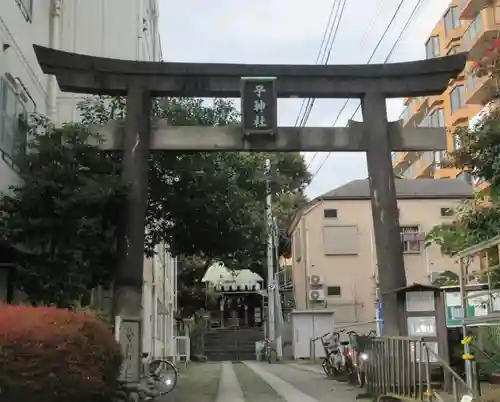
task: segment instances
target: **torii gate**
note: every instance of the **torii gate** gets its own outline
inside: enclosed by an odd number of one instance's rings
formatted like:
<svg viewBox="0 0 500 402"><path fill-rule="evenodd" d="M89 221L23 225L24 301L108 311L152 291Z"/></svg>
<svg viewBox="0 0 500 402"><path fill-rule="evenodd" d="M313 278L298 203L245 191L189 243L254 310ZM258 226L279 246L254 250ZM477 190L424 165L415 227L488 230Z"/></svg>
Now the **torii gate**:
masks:
<svg viewBox="0 0 500 402"><path fill-rule="evenodd" d="M468 55L460 54L414 62L365 65L265 65L141 62L101 58L69 53L34 45L37 58L44 73L55 75L61 91L103 95L127 96L127 113L124 125L117 123L98 129L107 141L103 146L107 149L124 149L123 179L132 185L126 216L126 239L122 239L120 251L122 260L115 278L115 306L121 316L140 316L143 269L144 236L148 173L147 160L149 150L224 151L366 151L367 157L380 288L383 295L384 329L387 335L400 335L396 298L384 292L407 285L406 281L391 157L391 151L425 151L446 149L445 128L410 128L402 130L401 122L387 122L386 98L427 96L441 94L446 88L450 79L455 78L464 68ZM236 98L242 96L243 131L241 127L170 127L165 122L150 122L151 97L223 97ZM363 123L352 122L348 128L276 127L276 98L361 98ZM257 91L257 87L267 89L269 108L263 114L266 120L254 126L249 118L252 114L250 91Z"/></svg>

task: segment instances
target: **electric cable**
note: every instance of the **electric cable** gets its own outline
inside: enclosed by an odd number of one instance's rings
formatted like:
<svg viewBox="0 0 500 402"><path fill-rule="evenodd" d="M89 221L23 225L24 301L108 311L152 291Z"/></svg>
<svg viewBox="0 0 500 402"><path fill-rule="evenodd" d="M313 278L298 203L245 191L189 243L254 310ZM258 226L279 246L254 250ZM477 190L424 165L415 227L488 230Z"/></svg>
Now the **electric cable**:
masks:
<svg viewBox="0 0 500 402"><path fill-rule="evenodd" d="M346 0L342 1L340 10L335 28L332 32L333 35L330 40L329 45L328 52L326 53L322 64L328 64L330 60L331 55L335 42L338 33L341 20L343 16L344 10L345 10ZM305 112L300 124L301 128L305 126L311 114L311 112L316 100L314 97L309 103L308 107Z"/></svg>
<svg viewBox="0 0 500 402"><path fill-rule="evenodd" d="M389 51L389 52L385 59L384 64L388 62L390 58L393 54L396 48L420 9L423 3L423 0L418 0L400 32L396 40ZM394 21L402 6L405 0L401 0L396 10L388 24L370 57L368 61L368 65L370 63ZM311 182L316 177L319 172L323 167L330 156L331 156L332 152L329 152L325 158L320 165L313 174L311 178ZM345 108L351 99L347 99L337 115L335 120L332 126L336 126L335 125L339 119L342 112ZM361 106L361 104L359 104L350 119L352 119L355 115Z"/></svg>
<svg viewBox="0 0 500 402"><path fill-rule="evenodd" d="M382 4L380 8L378 8L376 13L374 17L371 21L368 28L362 36L362 39L357 46L359 47L363 47L367 39L367 38L371 37L371 33L376 25L376 23L381 14L385 7L385 4ZM320 152L315 152L312 158L306 167L307 170L311 167L313 162Z"/></svg>
<svg viewBox="0 0 500 402"><path fill-rule="evenodd" d="M339 4L339 0L334 0L331 7L328 20L325 29L320 46L317 57L316 56L315 64L319 63L325 42L329 36L329 32L331 32L331 26L333 26L332 21L335 11L335 6ZM295 127L299 126L299 120L301 119L301 115L305 105L311 99L303 99L297 118L296 117Z"/></svg>

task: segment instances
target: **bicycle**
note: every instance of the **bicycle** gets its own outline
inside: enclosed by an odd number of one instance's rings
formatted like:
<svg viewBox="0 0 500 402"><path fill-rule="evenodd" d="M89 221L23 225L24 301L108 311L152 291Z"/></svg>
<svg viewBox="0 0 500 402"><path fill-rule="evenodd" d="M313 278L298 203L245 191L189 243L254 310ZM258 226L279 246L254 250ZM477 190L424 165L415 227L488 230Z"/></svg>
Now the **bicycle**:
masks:
<svg viewBox="0 0 500 402"><path fill-rule="evenodd" d="M339 347L339 341L340 333L345 331L341 330L343 331L337 332L327 333L321 336L316 337L312 339L313 343L320 339L325 352L325 356L322 363L322 367L328 377L332 379L336 378L340 372L340 366L338 361ZM331 333L331 342L327 342L326 339Z"/></svg>
<svg viewBox="0 0 500 402"><path fill-rule="evenodd" d="M153 401L171 392L176 387L179 375L177 369L174 364L167 360L163 359L156 359L148 360L148 354L144 353L142 357L142 365L140 378L139 382L120 381L118 389L112 401L128 402L137 400L136 395L139 401Z"/></svg>
<svg viewBox="0 0 500 402"><path fill-rule="evenodd" d="M265 358L269 364L271 364L273 360L273 356L274 357L274 361L277 361L277 351L275 347L273 346L273 342L270 340L266 338L264 342L265 342L265 349L264 347Z"/></svg>
<svg viewBox="0 0 500 402"><path fill-rule="evenodd" d="M376 334L375 330L370 330L367 335L360 335L353 331L349 331L348 334L351 340L354 335L355 342L351 341L351 345L353 345L353 350L354 364L356 376L356 385L361 388L365 386L366 382L366 366L369 360L369 356L368 352L369 346L371 340Z"/></svg>

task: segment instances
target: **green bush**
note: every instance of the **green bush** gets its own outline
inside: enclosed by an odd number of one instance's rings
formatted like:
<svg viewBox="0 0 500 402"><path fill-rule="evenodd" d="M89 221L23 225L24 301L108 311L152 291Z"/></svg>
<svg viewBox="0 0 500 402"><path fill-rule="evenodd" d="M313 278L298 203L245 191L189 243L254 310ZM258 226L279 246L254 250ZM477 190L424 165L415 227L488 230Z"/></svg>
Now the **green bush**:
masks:
<svg viewBox="0 0 500 402"><path fill-rule="evenodd" d="M4 402L23 402L35 400L46 402L90 402L109 401L116 388L122 361L121 351L109 327L93 314L83 314L64 309L48 307L7 306L0 306L0 399Z"/></svg>

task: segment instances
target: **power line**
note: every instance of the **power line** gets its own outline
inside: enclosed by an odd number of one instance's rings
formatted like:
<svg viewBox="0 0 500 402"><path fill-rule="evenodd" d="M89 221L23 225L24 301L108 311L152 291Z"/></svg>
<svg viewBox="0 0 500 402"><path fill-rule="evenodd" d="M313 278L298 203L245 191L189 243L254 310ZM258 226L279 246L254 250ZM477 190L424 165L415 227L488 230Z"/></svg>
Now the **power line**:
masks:
<svg viewBox="0 0 500 402"><path fill-rule="evenodd" d="M331 7L329 15L328 21L325 28L320 46L317 57L316 56L315 64L318 64L319 60L320 60L323 48L324 45L327 37L328 37L328 33L330 30L330 26L335 10L335 5L339 4L338 3L338 0L334 0ZM305 100L307 99L303 99L295 124L295 126L298 126L299 122L305 103L309 101L311 99Z"/></svg>
<svg viewBox="0 0 500 402"><path fill-rule="evenodd" d="M396 40L392 46L387 56L384 61L384 64L388 62L397 46L400 42L403 36L406 32L411 23L418 12L424 0L418 0L413 9L411 13L405 23ZM405 0L401 0L396 10L388 24L370 57L367 64L369 64L377 51L400 10ZM330 156L331 156L332 152L329 152L318 168L313 174L311 178L311 182L316 176L323 167ZM335 126L342 112L347 105L350 99L347 99L337 115L335 120L332 126ZM359 104L350 119L352 119L360 108L361 104Z"/></svg>
<svg viewBox="0 0 500 402"><path fill-rule="evenodd" d="M344 11L346 3L346 0L343 0L338 17L336 26L331 39L328 51L322 63L327 65L330 59L334 44L336 39L340 24ZM302 127L305 126L310 116L311 112L316 100L314 97L309 103L309 106L304 114L301 124Z"/></svg>
<svg viewBox="0 0 500 402"><path fill-rule="evenodd" d="M370 23L369 27L368 28L362 36L362 38L359 44L358 43L358 47L362 47L370 36L371 33L376 25L376 22L382 13L383 9L385 8L385 4L382 4L382 7L378 8L378 9L375 16ZM306 169L309 169L316 158L318 156L319 152L315 152L312 158L306 167Z"/></svg>
<svg viewBox="0 0 500 402"><path fill-rule="evenodd" d="M346 3L346 0L335 0L332 5L328 21L315 63L328 64L331 54L338 32L343 15ZM305 126L315 102L315 99L311 98L303 101L294 126ZM301 118L301 115L303 110L305 111Z"/></svg>

